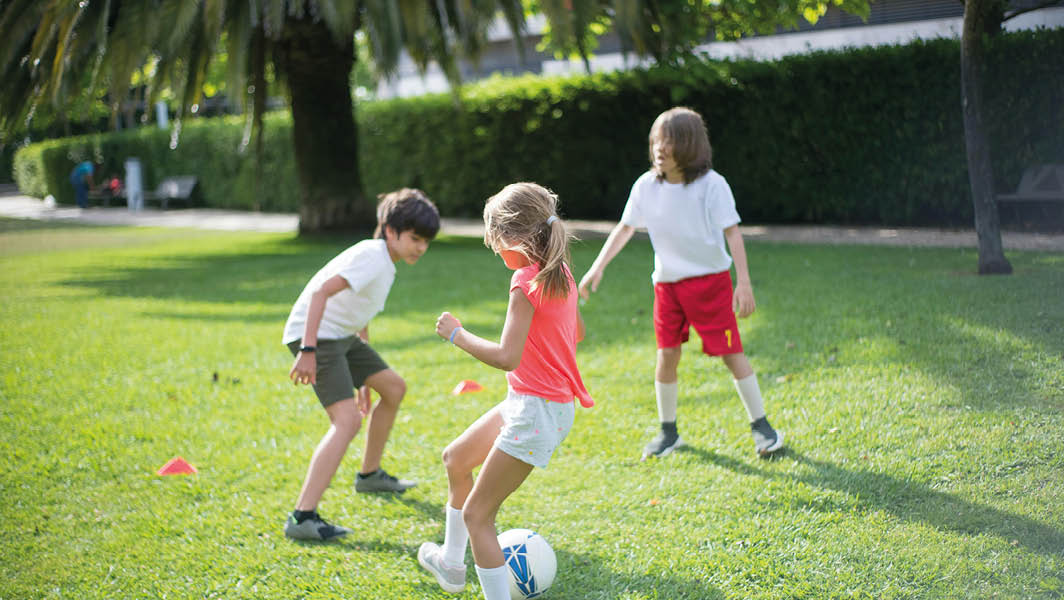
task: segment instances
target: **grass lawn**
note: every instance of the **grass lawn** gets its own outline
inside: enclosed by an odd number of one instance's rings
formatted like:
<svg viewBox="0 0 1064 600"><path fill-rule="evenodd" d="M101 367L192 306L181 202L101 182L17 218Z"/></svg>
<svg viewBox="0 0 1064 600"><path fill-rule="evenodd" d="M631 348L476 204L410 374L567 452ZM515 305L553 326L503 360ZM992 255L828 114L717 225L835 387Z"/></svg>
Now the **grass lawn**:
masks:
<svg viewBox="0 0 1064 600"><path fill-rule="evenodd" d="M526 526L542 533L558 553L559 575L548 599L866 598L1061 598L1064 587L1064 254L1009 253L1016 272L1009 277L977 277L975 251L748 243L758 311L739 325L774 424L787 434L788 450L773 461L756 458L742 407L721 361L702 356L694 334L681 364L680 430L690 447L663 460L640 462L641 448L655 432L649 242L636 240L611 264L599 292L582 309L590 332L578 353L584 377L598 405L578 412L576 427L547 470L537 470L499 512L499 530ZM441 238L417 266L401 265L387 307L370 327L373 345L407 380L409 391L385 455L385 468L421 484L401 497L365 496L352 491L364 434L360 434L320 507L327 518L356 530L347 540L326 544L292 543L281 532L309 459L328 422L310 390L287 382L291 358L279 340L288 309L311 274L353 239L299 240L289 235L67 226L0 220L0 533L0 598L374 598L480 598L470 557L469 585L461 596L445 595L416 563L420 542L442 540L446 479L439 457L442 447L505 394L505 378L434 336L435 317L444 309L455 313L471 331L497 339L504 317L509 270L477 240ZM156 477L154 471L177 454L197 466L197 476ZM582 275L602 242L575 244L575 270ZM476 379L486 390L459 396L449 393L461 379Z"/></svg>

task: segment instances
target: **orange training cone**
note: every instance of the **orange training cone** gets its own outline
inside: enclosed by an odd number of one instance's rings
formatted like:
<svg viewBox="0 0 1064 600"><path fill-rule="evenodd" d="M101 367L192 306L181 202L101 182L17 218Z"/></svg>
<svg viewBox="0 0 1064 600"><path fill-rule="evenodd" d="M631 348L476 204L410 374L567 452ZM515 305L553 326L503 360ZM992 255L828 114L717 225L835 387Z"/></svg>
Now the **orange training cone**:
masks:
<svg viewBox="0 0 1064 600"><path fill-rule="evenodd" d="M181 457L177 456L169 461L155 473L160 476L180 474L193 474L197 473L197 469L192 465L187 462Z"/></svg>
<svg viewBox="0 0 1064 600"><path fill-rule="evenodd" d="M456 395L464 393L474 392L482 390L483 388L480 384L473 380L463 380L455 387L452 393Z"/></svg>

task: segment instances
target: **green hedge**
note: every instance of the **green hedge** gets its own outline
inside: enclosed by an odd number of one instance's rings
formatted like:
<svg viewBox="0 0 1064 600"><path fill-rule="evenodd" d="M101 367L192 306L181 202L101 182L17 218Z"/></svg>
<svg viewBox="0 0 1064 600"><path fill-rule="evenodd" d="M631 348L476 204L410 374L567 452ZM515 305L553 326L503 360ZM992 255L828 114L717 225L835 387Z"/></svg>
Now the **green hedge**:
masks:
<svg viewBox="0 0 1064 600"><path fill-rule="evenodd" d="M935 40L896 46L814 53L772 61L692 61L682 66L562 78L497 78L465 87L458 102L448 94L359 104L358 109L362 175L367 193L374 194L403 186L421 187L435 199L445 215L479 216L484 199L512 180L535 180L559 192L568 218L618 218L632 183L647 166L646 137L655 115L678 103L700 110L709 123L715 166L731 183L746 222L811 222L943 225L971 225L972 212L966 165L959 88L959 46L956 40ZM66 174L77 157L97 150L107 159L135 154L147 159L149 186L164 174L198 174L208 205L293 211L297 208L296 180L291 158L290 120L277 116L268 122L264 179L256 194L253 157L236 153L243 130L242 122L214 120L188 124L176 150L168 150L168 134L155 130L45 142L23 150L16 158L16 178L23 190L40 196L46 190L67 201ZM986 100L998 190L1014 189L1026 164L1064 161L1064 83L1058 60L1064 53L1064 29L1006 34L992 40Z"/></svg>
<svg viewBox="0 0 1064 600"><path fill-rule="evenodd" d="M225 118L194 120L185 124L175 147L171 150L171 132L149 127L113 133L87 135L46 141L30 145L17 152L15 160L15 178L24 193L41 198L50 192L60 203L73 203L73 190L68 180L69 172L77 162L97 157L103 160L102 175L123 174L126 157L137 157L141 160L146 190L152 190L163 177L175 175L196 175L199 183L198 199L211 207L272 211L293 211L298 206L296 177L290 139L290 121L287 117L271 116L266 123L260 185L256 185L256 162L250 145L243 153L239 151L244 132L243 119Z"/></svg>

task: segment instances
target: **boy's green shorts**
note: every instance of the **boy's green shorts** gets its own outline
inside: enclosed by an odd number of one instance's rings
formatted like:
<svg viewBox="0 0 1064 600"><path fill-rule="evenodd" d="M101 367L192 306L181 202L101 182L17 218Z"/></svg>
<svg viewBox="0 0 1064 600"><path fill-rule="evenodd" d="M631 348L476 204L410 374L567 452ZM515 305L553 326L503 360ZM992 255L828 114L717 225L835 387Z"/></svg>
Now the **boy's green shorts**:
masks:
<svg viewBox="0 0 1064 600"><path fill-rule="evenodd" d="M355 390L361 387L367 378L390 367L366 342L357 336L334 340L318 340L315 353L317 365L316 383L312 386L322 406L326 407L339 401L354 397ZM301 343L300 339L287 344L294 357L298 354Z"/></svg>

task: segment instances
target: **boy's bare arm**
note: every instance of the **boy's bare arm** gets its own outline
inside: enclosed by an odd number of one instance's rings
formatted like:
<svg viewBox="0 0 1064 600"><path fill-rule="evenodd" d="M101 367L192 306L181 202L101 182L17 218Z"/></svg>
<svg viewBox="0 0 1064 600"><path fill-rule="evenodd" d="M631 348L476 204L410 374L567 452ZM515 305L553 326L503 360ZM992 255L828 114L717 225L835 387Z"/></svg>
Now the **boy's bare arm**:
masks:
<svg viewBox="0 0 1064 600"><path fill-rule="evenodd" d="M635 233L635 228L619 222L612 230L594 262L582 278L578 286L579 295L586 300L591 292L595 292L600 284L605 268L627 243Z"/></svg>
<svg viewBox="0 0 1064 600"><path fill-rule="evenodd" d="M742 236L737 224L723 230L736 271L736 286L733 296L733 309L741 319L753 313L756 307L748 270L747 256Z"/></svg>
<svg viewBox="0 0 1064 600"><path fill-rule="evenodd" d="M314 292L309 303L302 341L302 346L316 346L318 330L322 319L327 299L349 286L347 280L338 275L325 281L319 289ZM316 356L312 353L306 353L300 352L297 356L294 364L290 372L290 379L297 383L312 384L316 383Z"/></svg>

